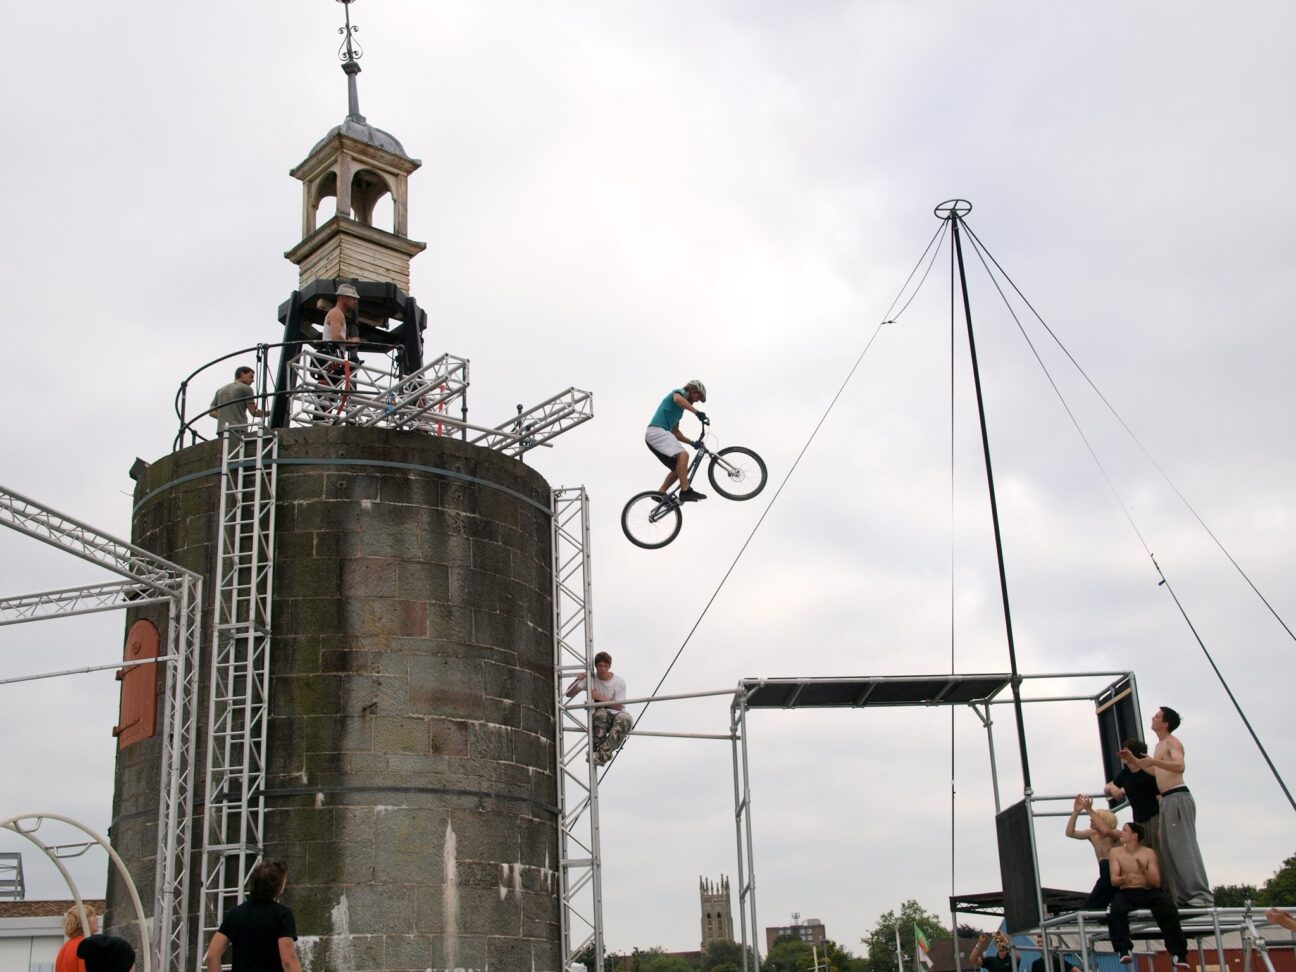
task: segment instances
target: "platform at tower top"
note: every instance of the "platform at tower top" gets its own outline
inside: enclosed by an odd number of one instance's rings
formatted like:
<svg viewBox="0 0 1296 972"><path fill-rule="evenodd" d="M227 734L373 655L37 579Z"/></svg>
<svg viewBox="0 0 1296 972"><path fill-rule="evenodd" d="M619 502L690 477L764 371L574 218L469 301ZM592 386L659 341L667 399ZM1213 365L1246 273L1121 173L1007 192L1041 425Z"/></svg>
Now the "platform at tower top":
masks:
<svg viewBox="0 0 1296 972"><path fill-rule="evenodd" d="M234 425L236 432L268 427L348 426L395 429L437 436L452 436L517 458L593 418L593 393L571 386L528 408L519 404L515 414L492 426L469 422L468 393L471 382L469 359L446 353L405 374L400 348L387 345L294 341L245 347L201 366L182 381L176 393L175 408L179 424L173 447L177 448L215 437L215 420L209 417L210 395L235 377L235 369L253 368L252 399L261 415L246 415L246 424ZM272 373L271 359L277 355L281 365Z"/></svg>

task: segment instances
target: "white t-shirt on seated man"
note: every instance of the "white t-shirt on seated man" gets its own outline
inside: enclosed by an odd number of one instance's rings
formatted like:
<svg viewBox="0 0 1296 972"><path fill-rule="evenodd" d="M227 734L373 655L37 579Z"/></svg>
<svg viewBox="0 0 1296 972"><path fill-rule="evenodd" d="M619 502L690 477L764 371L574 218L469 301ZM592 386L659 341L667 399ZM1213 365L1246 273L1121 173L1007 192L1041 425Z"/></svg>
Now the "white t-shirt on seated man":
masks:
<svg viewBox="0 0 1296 972"><path fill-rule="evenodd" d="M591 718L595 764L602 765L608 762L623 743L633 724L631 717L620 703L591 709ZM626 698L626 681L612 672L610 653L600 651L594 658L595 678L589 690L590 700L598 702L618 703ZM579 692L587 680L587 675L581 674L574 679L566 694L569 699Z"/></svg>

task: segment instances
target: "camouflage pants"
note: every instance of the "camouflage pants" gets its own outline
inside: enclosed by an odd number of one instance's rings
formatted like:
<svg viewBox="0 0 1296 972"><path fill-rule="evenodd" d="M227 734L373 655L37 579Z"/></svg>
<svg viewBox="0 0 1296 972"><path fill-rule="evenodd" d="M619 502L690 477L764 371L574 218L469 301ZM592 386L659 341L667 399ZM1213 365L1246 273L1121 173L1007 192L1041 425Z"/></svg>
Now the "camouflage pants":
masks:
<svg viewBox="0 0 1296 972"><path fill-rule="evenodd" d="M595 761L599 766L607 763L622 745L632 726L631 714L623 710L615 710L607 708L597 708L592 711L593 743L595 754Z"/></svg>

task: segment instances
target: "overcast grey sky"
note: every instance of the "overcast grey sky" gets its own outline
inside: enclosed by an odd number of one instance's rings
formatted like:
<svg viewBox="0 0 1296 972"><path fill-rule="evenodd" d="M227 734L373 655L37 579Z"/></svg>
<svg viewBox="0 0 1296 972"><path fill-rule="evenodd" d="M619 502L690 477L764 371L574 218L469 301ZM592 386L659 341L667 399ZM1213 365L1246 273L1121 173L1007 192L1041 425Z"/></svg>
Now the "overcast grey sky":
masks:
<svg viewBox="0 0 1296 972"><path fill-rule="evenodd" d="M681 538L661 553L631 548L616 522L624 499L660 478L640 437L664 392L695 375L706 380L717 437L761 451L778 483L937 226L931 208L953 195L972 199L974 229L1287 622L1296 616L1296 506L1293 499L1292 155L1296 12L1290 4L947 2L358 2L352 8L364 47L361 110L425 163L411 179L410 234L429 246L414 262L412 290L428 312L427 350L471 357L473 418L496 421L571 384L594 391L598 418L530 460L556 485L586 483L593 498L595 636L637 695L655 685L765 504L712 500L688 513ZM129 464L170 450L174 389L192 368L228 350L278 338L275 310L297 283L283 252L299 240L299 185L286 174L345 113L345 85L335 57L342 7L320 0L254 5L78 2L7 10L6 230L0 244L12 336L2 482L115 534L129 535ZM957 342L953 479L951 470L948 260L943 255L920 297L877 341L665 686L669 692L729 687L740 677L948 672L952 637L958 671L1003 671L1007 663L965 347ZM1296 846L1293 815L984 273L971 278L1021 669L1027 673L1135 669L1147 717L1162 702L1178 708L1211 881L1261 883ZM761 924L814 915L849 946L906 897L941 912L951 887L949 715L944 711L756 714L750 727ZM697 947L697 876L735 875L728 745L644 738L630 742L602 790L607 946ZM1039 345L1140 529L1282 772L1292 781L1292 642L1055 350ZM117 684L107 674L0 687L0 816L39 808L108 826ZM958 713L955 888L971 893L999 885L984 733ZM1101 785L1092 711L1072 703L1029 708L1036 790L1062 794ZM112 615L5 629L0 677L117 659L123 619ZM8 594L81 584L101 575L12 534L0 538L0 581ZM1088 848L1061 838L1040 840L1048 885L1086 887L1094 865ZM654 706L648 728L723 732L727 706L716 700ZM1009 714L999 710L997 738L1005 800L1021 796ZM33 894L62 895L52 869L26 854ZM103 879L100 859L80 866L89 886Z"/></svg>

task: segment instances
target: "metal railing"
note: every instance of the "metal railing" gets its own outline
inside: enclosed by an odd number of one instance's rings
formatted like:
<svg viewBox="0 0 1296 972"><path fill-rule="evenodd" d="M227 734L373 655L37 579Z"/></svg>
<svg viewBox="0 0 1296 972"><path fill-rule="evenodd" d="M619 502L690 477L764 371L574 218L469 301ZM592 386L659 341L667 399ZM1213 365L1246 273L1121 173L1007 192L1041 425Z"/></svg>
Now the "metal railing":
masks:
<svg viewBox="0 0 1296 972"><path fill-rule="evenodd" d="M180 424L172 447L176 449L208 439L197 425L207 418L210 406L200 406L194 415L190 411L190 389L201 374L211 381L210 369L253 355L253 396L264 415L250 419L249 427L263 427L282 403L286 426L337 425L397 429L438 436L452 436L517 458L594 417L592 393L571 387L528 409L517 405L517 414L492 427L468 423L469 360L446 353L406 376L400 374L397 349L375 352L368 347L300 341L257 345L229 353L202 366L184 378L175 397L175 411ZM270 351L277 347L289 356L281 388L274 388L270 372Z"/></svg>

